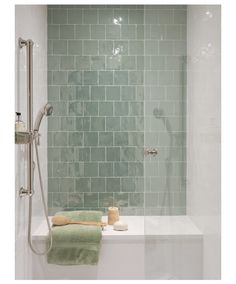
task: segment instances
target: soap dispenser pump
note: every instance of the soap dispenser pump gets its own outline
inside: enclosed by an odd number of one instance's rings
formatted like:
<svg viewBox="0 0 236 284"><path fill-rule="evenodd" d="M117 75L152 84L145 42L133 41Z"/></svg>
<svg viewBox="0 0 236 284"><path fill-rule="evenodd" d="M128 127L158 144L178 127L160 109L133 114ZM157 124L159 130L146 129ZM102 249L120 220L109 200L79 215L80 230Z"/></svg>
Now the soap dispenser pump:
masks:
<svg viewBox="0 0 236 284"><path fill-rule="evenodd" d="M15 127L15 131L18 132L24 132L26 131L25 124L21 119L21 114L20 112L16 112L17 120L16 118Z"/></svg>

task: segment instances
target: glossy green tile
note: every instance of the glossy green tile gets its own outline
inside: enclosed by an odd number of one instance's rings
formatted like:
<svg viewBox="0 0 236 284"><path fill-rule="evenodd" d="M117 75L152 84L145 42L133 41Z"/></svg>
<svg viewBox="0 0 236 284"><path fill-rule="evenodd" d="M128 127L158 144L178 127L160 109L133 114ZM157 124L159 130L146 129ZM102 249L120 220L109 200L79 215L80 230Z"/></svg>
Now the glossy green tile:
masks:
<svg viewBox="0 0 236 284"><path fill-rule="evenodd" d="M82 146L83 144L83 133L79 132L70 132L69 135L69 146Z"/></svg>
<svg viewBox="0 0 236 284"><path fill-rule="evenodd" d="M83 130L84 131L89 131L90 129L90 117L79 117L77 118L76 119L76 130L79 131Z"/></svg>
<svg viewBox="0 0 236 284"><path fill-rule="evenodd" d="M67 72L63 71L53 71L53 84L56 85L65 85L67 82Z"/></svg>
<svg viewBox="0 0 236 284"><path fill-rule="evenodd" d="M53 167L53 176L56 177L66 177L67 175L67 164L63 162L54 162Z"/></svg>
<svg viewBox="0 0 236 284"><path fill-rule="evenodd" d="M105 39L105 27L107 26L103 25L91 25L91 39Z"/></svg>
<svg viewBox="0 0 236 284"><path fill-rule="evenodd" d="M106 87L106 99L109 100L120 100L120 87L116 86L115 87L111 86L113 87Z"/></svg>
<svg viewBox="0 0 236 284"><path fill-rule="evenodd" d="M76 86L75 89L76 90L75 99L78 100L83 101L90 100L90 91L89 86Z"/></svg>
<svg viewBox="0 0 236 284"><path fill-rule="evenodd" d="M74 149L75 148L71 148L65 147L67 148L61 148L61 161L63 162L74 161L75 156Z"/></svg>
<svg viewBox="0 0 236 284"><path fill-rule="evenodd" d="M129 44L129 54L132 55L143 55L144 53L144 42L140 40L138 41L130 41Z"/></svg>
<svg viewBox="0 0 236 284"><path fill-rule="evenodd" d="M182 9L184 10L174 10L174 23L177 24L181 24L186 25L187 19L187 14L186 10Z"/></svg>
<svg viewBox="0 0 236 284"><path fill-rule="evenodd" d="M135 117L121 117L121 131L135 131L136 129L136 122Z"/></svg>
<svg viewBox="0 0 236 284"><path fill-rule="evenodd" d="M99 163L99 176L106 177L112 176L113 174L113 163Z"/></svg>
<svg viewBox="0 0 236 284"><path fill-rule="evenodd" d="M106 69L109 70L117 70L121 69L121 60L120 56L110 56L106 57Z"/></svg>
<svg viewBox="0 0 236 284"><path fill-rule="evenodd" d="M114 163L114 175L117 176L128 176L128 163L124 162L120 162L118 163Z"/></svg>
<svg viewBox="0 0 236 284"><path fill-rule="evenodd" d="M120 178L106 178L107 192L119 192L120 190Z"/></svg>
<svg viewBox="0 0 236 284"><path fill-rule="evenodd" d="M114 114L117 116L127 116L129 112L129 106L127 102L115 102L114 105ZM124 96L123 87L121 90L122 98L123 101L123 94Z"/></svg>
<svg viewBox="0 0 236 284"><path fill-rule="evenodd" d="M68 84L73 85L82 85L82 72L80 71L69 71L68 74Z"/></svg>
<svg viewBox="0 0 236 284"><path fill-rule="evenodd" d="M109 207L114 206L114 202L113 193L99 193L99 205L100 207L104 207L108 208Z"/></svg>
<svg viewBox="0 0 236 284"><path fill-rule="evenodd" d="M90 148L88 147L78 147L80 148L76 148L76 161L90 161Z"/></svg>
<svg viewBox="0 0 236 284"><path fill-rule="evenodd" d="M120 159L120 148L118 147L107 147L106 151L106 155L107 161L119 161Z"/></svg>
<svg viewBox="0 0 236 284"><path fill-rule="evenodd" d="M113 103L111 102L99 102L99 116L112 116L113 114Z"/></svg>
<svg viewBox="0 0 236 284"><path fill-rule="evenodd" d="M121 28L121 39L135 39L136 37L136 26L134 25L122 25Z"/></svg>
<svg viewBox="0 0 236 284"><path fill-rule="evenodd" d="M97 55L98 53L98 41L96 40L84 40L83 43L83 51L84 55Z"/></svg>
<svg viewBox="0 0 236 284"><path fill-rule="evenodd" d="M158 13L158 23L161 24L172 24L173 22L173 10L171 9L167 9L165 10L159 10Z"/></svg>
<svg viewBox="0 0 236 284"><path fill-rule="evenodd" d="M159 55L173 55L173 42L171 41L160 41L159 44Z"/></svg>
<svg viewBox="0 0 236 284"><path fill-rule="evenodd" d="M105 56L91 56L91 70L104 70L105 68Z"/></svg>
<svg viewBox="0 0 236 284"><path fill-rule="evenodd" d="M53 193L53 198L52 205L53 207L57 207L61 210L65 209L67 206L67 200L68 194L66 193Z"/></svg>
<svg viewBox="0 0 236 284"><path fill-rule="evenodd" d="M105 87L103 86L92 86L91 89L91 100L100 101L104 101L105 99Z"/></svg>
<svg viewBox="0 0 236 284"><path fill-rule="evenodd" d="M91 161L104 161L105 159L105 148L103 147L96 147L98 148L93 147L92 149L91 147Z"/></svg>
<svg viewBox="0 0 236 284"><path fill-rule="evenodd" d="M64 131L75 131L75 118L73 117L61 117L61 130Z"/></svg>
<svg viewBox="0 0 236 284"><path fill-rule="evenodd" d="M145 42L145 55L156 55L160 54L159 48L160 50L159 44L163 42L161 40L160 42L156 40L148 40L146 41Z"/></svg>
<svg viewBox="0 0 236 284"><path fill-rule="evenodd" d="M102 146L112 146L113 144L113 133L111 132L99 132L99 145Z"/></svg>
<svg viewBox="0 0 236 284"><path fill-rule="evenodd" d="M95 206L95 208L98 207L98 193L84 193L84 206L85 208L90 207L94 208Z"/></svg>
<svg viewBox="0 0 236 284"><path fill-rule="evenodd" d="M151 25L150 28L150 37L151 39L155 39L164 40L166 37L166 32L165 28L169 27L168 26L160 25Z"/></svg>
<svg viewBox="0 0 236 284"><path fill-rule="evenodd" d="M98 115L98 103L96 102L84 102L84 115L87 116L94 116ZM92 121L91 123L91 128L92 126Z"/></svg>
<svg viewBox="0 0 236 284"><path fill-rule="evenodd" d="M73 55L82 55L82 41L80 40L69 40L68 43L68 54Z"/></svg>
<svg viewBox="0 0 236 284"><path fill-rule="evenodd" d="M54 132L53 135L54 146L66 146L68 142L67 137L67 133L65 132Z"/></svg>
<svg viewBox="0 0 236 284"><path fill-rule="evenodd" d="M61 26L57 25L48 25L48 39L59 39L59 27Z"/></svg>
<svg viewBox="0 0 236 284"><path fill-rule="evenodd" d="M129 115L132 116L142 116L144 113L144 106L142 102L130 102L129 105Z"/></svg>
<svg viewBox="0 0 236 284"><path fill-rule="evenodd" d="M166 39L169 40L176 40L180 39L181 35L181 30L180 26L176 25L167 25L166 28Z"/></svg>
<svg viewBox="0 0 236 284"><path fill-rule="evenodd" d="M88 25L76 25L75 28L75 38L78 39L90 39L91 36L90 31L90 26Z"/></svg>
<svg viewBox="0 0 236 284"><path fill-rule="evenodd" d="M48 161L60 161L61 159L61 155L60 148L58 147L48 147Z"/></svg>
<svg viewBox="0 0 236 284"><path fill-rule="evenodd" d="M84 165L84 176L91 177L93 177L98 176L98 163L92 162L85 162Z"/></svg>
<svg viewBox="0 0 236 284"><path fill-rule="evenodd" d="M51 101L59 101L59 94L60 88L64 88L63 87L55 86L48 86L48 99Z"/></svg>
<svg viewBox="0 0 236 284"><path fill-rule="evenodd" d="M97 24L98 22L98 13L97 9L87 9L89 10L84 10L83 13L83 23L86 24Z"/></svg>
<svg viewBox="0 0 236 284"><path fill-rule="evenodd" d="M166 65L165 64L165 60L169 59L167 58L169 57L159 56L151 56L151 70L164 70Z"/></svg>
<svg viewBox="0 0 236 284"><path fill-rule="evenodd" d="M90 69L90 60L89 56L76 56L75 63L77 71L78 70L86 70Z"/></svg>
<svg viewBox="0 0 236 284"><path fill-rule="evenodd" d="M90 178L77 178L76 180L75 191L80 192L89 192L91 188L91 182Z"/></svg>
<svg viewBox="0 0 236 284"><path fill-rule="evenodd" d="M128 193L124 193L120 192L122 193L114 193L115 206L122 207L127 207L128 205Z"/></svg>
<svg viewBox="0 0 236 284"><path fill-rule="evenodd" d="M120 26L118 25L106 25L106 39L119 39L120 37Z"/></svg>
<svg viewBox="0 0 236 284"><path fill-rule="evenodd" d="M186 52L187 46L186 41L177 41L175 42L174 43L174 48L173 46L174 50L174 55L185 56L187 51Z"/></svg>
<svg viewBox="0 0 236 284"><path fill-rule="evenodd" d="M60 69L63 70L71 70L75 69L75 60L73 56L61 56L60 65Z"/></svg>
<svg viewBox="0 0 236 284"><path fill-rule="evenodd" d="M98 72L96 71L84 71L84 85L97 85L98 79Z"/></svg>
<svg viewBox="0 0 236 284"><path fill-rule="evenodd" d="M117 146L127 146L129 142L128 141L128 133L126 132L115 132L114 135L114 144Z"/></svg>
<svg viewBox="0 0 236 284"><path fill-rule="evenodd" d="M121 66L122 70L132 70L136 69L136 57L134 56L122 56L121 61Z"/></svg>
<svg viewBox="0 0 236 284"><path fill-rule="evenodd" d="M130 146L142 146L144 143L144 133L140 132L129 132L128 135L128 142Z"/></svg>
<svg viewBox="0 0 236 284"><path fill-rule="evenodd" d="M100 9L98 10L99 20L99 24L113 24L113 9L109 8L105 8L107 9Z"/></svg>
<svg viewBox="0 0 236 284"><path fill-rule="evenodd" d="M99 40L99 55L112 55L113 51L113 41L103 40L105 41Z"/></svg>
<svg viewBox="0 0 236 284"><path fill-rule="evenodd" d="M133 207L143 207L144 205L144 194L142 193L130 193L129 196L129 205Z"/></svg>
<svg viewBox="0 0 236 284"><path fill-rule="evenodd" d="M60 191L63 192L74 192L75 190L75 180L72 178L64 178L60 179Z"/></svg>
<svg viewBox="0 0 236 284"><path fill-rule="evenodd" d="M74 25L60 25L60 39L74 39L75 36Z"/></svg>
<svg viewBox="0 0 236 284"><path fill-rule="evenodd" d="M129 47L129 41L127 40L117 40L115 41L114 42L114 46L113 55L119 56L128 55Z"/></svg>
<svg viewBox="0 0 236 284"><path fill-rule="evenodd" d="M91 117L91 131L105 131L105 118L103 117Z"/></svg>
<svg viewBox="0 0 236 284"><path fill-rule="evenodd" d="M99 85L113 85L113 72L111 71L100 71L99 74Z"/></svg>
<svg viewBox="0 0 236 284"><path fill-rule="evenodd" d="M129 177L125 177L121 178L121 191L124 192L134 192L135 190L135 178Z"/></svg>
<svg viewBox="0 0 236 284"><path fill-rule="evenodd" d="M105 190L105 178L91 178L91 191L94 192L104 192Z"/></svg>
<svg viewBox="0 0 236 284"><path fill-rule="evenodd" d="M76 193L78 192L74 193L74 191L72 194L72 192L68 194L68 207L76 208L81 207L83 207L84 203L84 195L81 193Z"/></svg>
<svg viewBox="0 0 236 284"><path fill-rule="evenodd" d="M82 9L68 9L68 23L71 24L81 24L82 22Z"/></svg>
<svg viewBox="0 0 236 284"><path fill-rule="evenodd" d="M48 120L48 129L51 131L56 131L60 130L60 118L58 117L50 117Z"/></svg>
<svg viewBox="0 0 236 284"><path fill-rule="evenodd" d="M131 86L122 86L121 89L121 95L122 101L135 101L136 95L136 91L135 87ZM128 105L127 106L127 108L129 104L125 102L124 104ZM123 114L124 116L124 113ZM128 116L128 113L127 114Z"/></svg>
<svg viewBox="0 0 236 284"><path fill-rule="evenodd" d="M60 188L60 183L58 178L48 178L48 191L51 192L59 192Z"/></svg>
<svg viewBox="0 0 236 284"><path fill-rule="evenodd" d="M106 117L106 131L119 131L120 129L120 118L118 117Z"/></svg>
<svg viewBox="0 0 236 284"><path fill-rule="evenodd" d="M67 17L68 19L67 10L65 9L53 9L52 12L52 23L55 24L67 24Z"/></svg>
<svg viewBox="0 0 236 284"><path fill-rule="evenodd" d="M72 116L82 116L83 114L83 103L81 102L70 102L69 105L69 115Z"/></svg>
<svg viewBox="0 0 236 284"><path fill-rule="evenodd" d="M117 85L128 85L128 72L126 71L114 71L114 84Z"/></svg>
<svg viewBox="0 0 236 284"><path fill-rule="evenodd" d="M129 18L128 9L114 9L114 14L113 23L116 22L114 23L123 24L128 24L129 20Z"/></svg>
<svg viewBox="0 0 236 284"><path fill-rule="evenodd" d="M85 132L84 135L84 145L87 146L98 146L98 133L96 132Z"/></svg>

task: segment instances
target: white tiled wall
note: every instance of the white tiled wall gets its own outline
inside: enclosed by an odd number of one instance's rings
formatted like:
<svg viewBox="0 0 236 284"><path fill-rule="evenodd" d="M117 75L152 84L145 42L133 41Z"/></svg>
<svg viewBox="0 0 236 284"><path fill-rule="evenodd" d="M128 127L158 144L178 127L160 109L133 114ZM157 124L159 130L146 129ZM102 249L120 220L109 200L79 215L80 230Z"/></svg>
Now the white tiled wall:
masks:
<svg viewBox="0 0 236 284"><path fill-rule="evenodd" d="M220 279L221 272L220 263L220 188L221 181L220 176L220 150L221 146L220 137L220 110L221 106L220 101L220 40L221 36L220 31L221 26L220 13L220 6L214 5L202 5L194 6L190 5L188 8L187 24L188 66L188 92L187 90L188 105L187 109L188 117L187 122L188 126L187 133L187 166L188 170L187 195L187 213L203 233L203 261L204 265L203 274L203 279Z"/></svg>
<svg viewBox="0 0 236 284"><path fill-rule="evenodd" d="M33 71L33 118L35 118L38 111L47 101L47 7L43 5L16 5L15 12L15 77L16 81L15 98L15 110L22 113L22 117L25 123L27 122L27 109L26 76L26 48L19 49L18 44L18 38L31 39L34 41L33 62L34 66ZM16 167L15 172L15 204L16 226L15 235L16 233L16 241L15 245L16 251L16 279L30 279L30 253L27 241L28 211L28 197L19 198L19 187L27 185L26 167L27 149L25 145L16 145L15 149L16 153L15 163ZM43 178L44 190L47 197L47 123L45 119L42 124L40 131L42 135L40 148L39 152ZM35 193L33 199L33 228L42 220L43 214L43 209L39 192L39 183L37 169L36 170L34 187Z"/></svg>

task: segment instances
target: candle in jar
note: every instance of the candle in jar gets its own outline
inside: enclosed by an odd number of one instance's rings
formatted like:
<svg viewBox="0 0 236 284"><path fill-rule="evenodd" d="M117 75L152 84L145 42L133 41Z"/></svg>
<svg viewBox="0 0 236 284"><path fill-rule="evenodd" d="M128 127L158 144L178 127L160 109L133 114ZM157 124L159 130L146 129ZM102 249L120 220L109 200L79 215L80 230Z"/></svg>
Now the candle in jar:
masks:
<svg viewBox="0 0 236 284"><path fill-rule="evenodd" d="M113 225L115 222L119 220L119 211L117 207L109 207L108 210L108 223L109 225Z"/></svg>

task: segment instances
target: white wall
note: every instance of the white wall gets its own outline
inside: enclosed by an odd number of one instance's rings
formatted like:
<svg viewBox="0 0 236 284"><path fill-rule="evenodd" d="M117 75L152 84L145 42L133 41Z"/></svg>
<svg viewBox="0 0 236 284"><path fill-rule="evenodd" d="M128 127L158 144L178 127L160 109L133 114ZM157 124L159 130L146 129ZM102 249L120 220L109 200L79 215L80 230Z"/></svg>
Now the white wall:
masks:
<svg viewBox="0 0 236 284"><path fill-rule="evenodd" d="M15 98L15 110L22 112L22 117L25 123L27 122L27 109L26 76L26 48L19 49L18 44L18 38L21 37L24 39L32 39L34 42L33 62L34 66L33 71L33 91L34 95L33 104L33 110L34 120L38 111L47 101L47 7L44 5L16 5L15 12L15 77L16 81ZM27 186L26 166L27 152L27 147L23 145L16 145L15 150L16 155L15 162L16 167L15 172L15 205L16 227L15 233L16 237L16 279L25 279L30 278L30 261L31 253L28 246L27 241L28 211L28 197L19 198L19 190L21 186ZM45 193L47 192L47 125L45 120L40 130L42 136L39 154L40 156L43 180ZM39 184L38 175L36 169L35 178L35 194L33 198L33 229L41 219L42 221L43 213L41 199L39 193Z"/></svg>
<svg viewBox="0 0 236 284"><path fill-rule="evenodd" d="M220 119L221 113L220 94L220 59L221 21L220 6L213 5L188 6L187 35L188 73L187 86L188 84L187 98L187 111L188 115L187 122L187 173L188 177L187 190L187 213L204 234L203 259L203 271L204 279L220 279L221 275L220 260L220 189L221 182L220 155Z"/></svg>

